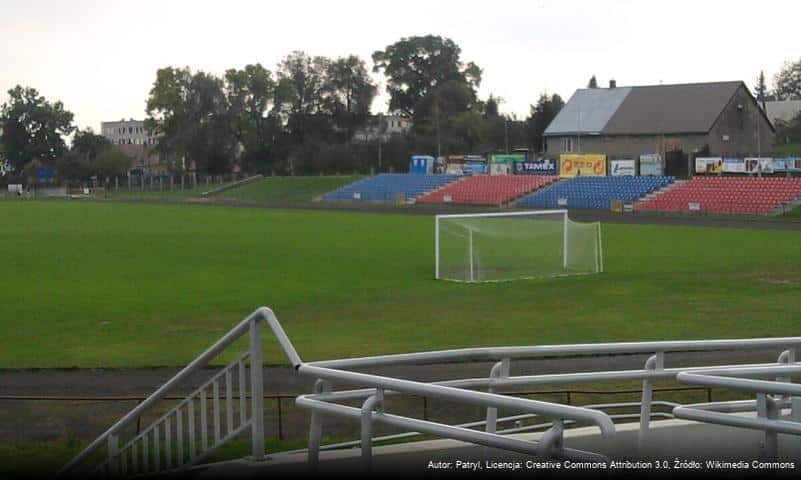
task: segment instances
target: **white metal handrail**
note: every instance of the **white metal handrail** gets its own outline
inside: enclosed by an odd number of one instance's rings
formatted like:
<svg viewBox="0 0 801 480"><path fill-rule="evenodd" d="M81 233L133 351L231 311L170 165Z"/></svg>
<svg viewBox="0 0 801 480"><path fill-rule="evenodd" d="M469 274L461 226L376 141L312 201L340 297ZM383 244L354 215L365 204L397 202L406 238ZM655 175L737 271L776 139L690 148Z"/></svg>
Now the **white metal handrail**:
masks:
<svg viewBox="0 0 801 480"><path fill-rule="evenodd" d="M606 438L614 435L614 419L631 418L630 414L609 415L599 409L640 405L640 446L644 445L651 418L671 416L667 413L652 413L651 406L667 404L653 401L653 381L658 380L723 375L729 378L779 376L782 380L801 375L801 363L795 363L795 354L801 347L801 337L725 340L638 342L485 348L472 348L311 362L302 362L271 309L260 307L72 459L61 471L69 472L107 444L107 459L99 465L102 473L133 474L185 467L203 460L215 447L250 429L253 459L265 458L264 445L261 326L265 321L297 373L317 379L313 393L296 397L297 405L311 411L308 455L310 467L317 465L322 435L322 413L361 420L362 429L361 448L366 467L371 463L372 423L382 423L413 432L430 434L547 457L552 456L599 459L599 454L566 448L562 441L564 426L580 423L595 424ZM642 380L642 401L580 407L508 396L497 392L509 387L623 380ZM250 338L250 348L140 433L119 448L119 436L123 430L190 375L206 365L239 338L248 334ZM471 429L475 424L450 425L391 414L383 409L386 395L415 395L487 408L484 432ZM510 376L511 360L524 358L625 355L651 353L643 369L516 376ZM477 360L496 360L488 377L421 382L346 370L387 365ZM738 350L759 348L785 348L777 363L665 368L666 353ZM497 431L497 422L512 418L525 418L548 417L550 422ZM521 443L503 434L535 428L550 428L539 441ZM207 444L206 394L212 391L213 439ZM754 403L731 403L731 409L762 408L783 403L765 398ZM195 405L200 407L200 448L196 450ZM177 458L160 453L163 444L172 453L172 445L166 438L176 439ZM522 415L498 419L498 408L513 410ZM354 385L350 390L331 391L334 382ZM362 409L337 402L363 399ZM239 407L233 404L233 383L239 390ZM792 404L794 411L801 412L801 405ZM250 379L249 391L243 376ZM789 395L796 389L782 390Z"/></svg>
<svg viewBox="0 0 801 480"><path fill-rule="evenodd" d="M727 371L718 369L710 369L700 373L682 372L677 375L677 381L685 384L755 393L757 400L747 402L748 406L756 407L757 417L753 418L736 415L731 413L753 410L743 408L746 402L728 402L736 405L728 405L726 403L678 406L673 409L673 415L677 418L701 422L763 431L765 436L762 446L764 459L775 460L778 456L778 433L801 436L801 385L790 383L789 375L798 376L798 372L789 365L785 365L758 370L755 376L780 376L775 380L760 380L748 378L739 378ZM780 420L782 407L791 407L791 420ZM795 356L789 353L781 358L785 363Z"/></svg>
<svg viewBox="0 0 801 480"><path fill-rule="evenodd" d="M251 447L253 459L264 459L263 386L262 322L266 322L292 365L297 367L302 361L270 308L260 307L237 325L194 360L92 442L66 464L59 473L63 475L70 473L106 444L107 458L99 467L107 474L125 475L129 465L135 471L156 472L172 466L170 442L174 439L179 457L175 459L177 466L184 467L199 461L228 440L249 428L251 432ZM130 425L191 375L204 367L228 347L244 335L249 335L249 350L180 403L120 449L119 438L121 431ZM181 427L182 409L194 404L193 398L198 398L200 403L200 420L206 419L205 389L210 385L215 392L212 397L215 415L214 443L210 447L204 442L198 455L184 462L183 449L185 438ZM239 427L227 430L225 437L221 437L219 425L220 418L218 382L221 375L225 375L228 410L226 420L232 418L231 391L228 384L234 366L241 381L245 359L249 359L250 387L250 416L240 422ZM165 445L164 462L161 462L160 439L159 431L163 431ZM152 438L154 444L152 450L149 443L151 431L157 433ZM208 432L201 423L201 439ZM173 417L176 428L174 437L171 431ZM187 434L191 437L189 428L194 429L194 422L188 425ZM195 447L193 440L187 451L192 452ZM240 401L245 397L240 389Z"/></svg>

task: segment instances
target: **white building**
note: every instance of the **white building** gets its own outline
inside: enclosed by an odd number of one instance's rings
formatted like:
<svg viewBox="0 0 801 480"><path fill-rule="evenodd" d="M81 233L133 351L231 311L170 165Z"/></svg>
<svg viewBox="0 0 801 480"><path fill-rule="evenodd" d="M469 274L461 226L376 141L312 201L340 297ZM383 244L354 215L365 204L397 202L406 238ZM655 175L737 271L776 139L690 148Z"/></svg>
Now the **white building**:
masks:
<svg viewBox="0 0 801 480"><path fill-rule="evenodd" d="M143 121L131 119L127 120L123 119L119 121L101 122L101 135L126 154L134 159L133 169L140 169L146 173L164 173L167 165L162 162L154 147L158 144L158 138L152 135L145 129Z"/></svg>
<svg viewBox="0 0 801 480"><path fill-rule="evenodd" d="M154 145L158 143L156 137L150 135L144 127L144 122L139 120L132 119L128 120L124 120L107 122L101 122L101 134L115 145Z"/></svg>
<svg viewBox="0 0 801 480"><path fill-rule="evenodd" d="M368 119L366 126L354 132L353 140L357 142L367 142L376 140L381 133L382 140L386 141L394 135L407 133L412 128L412 123L411 119L398 115L391 115L371 115Z"/></svg>

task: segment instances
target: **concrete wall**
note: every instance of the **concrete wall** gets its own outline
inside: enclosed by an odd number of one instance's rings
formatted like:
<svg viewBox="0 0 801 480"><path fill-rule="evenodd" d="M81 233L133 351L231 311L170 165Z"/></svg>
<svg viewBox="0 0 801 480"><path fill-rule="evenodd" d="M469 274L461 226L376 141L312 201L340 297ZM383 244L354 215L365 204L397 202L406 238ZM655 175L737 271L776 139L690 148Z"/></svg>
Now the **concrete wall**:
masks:
<svg viewBox="0 0 801 480"><path fill-rule="evenodd" d="M650 135L626 136L591 136L573 137L574 153L602 153L612 157L638 158L640 154L653 153L662 153L673 150L681 150L688 152L703 148L707 142L707 136L700 134L695 135L668 135L664 136ZM563 137L547 137L547 154L557 157L562 153L562 144Z"/></svg>

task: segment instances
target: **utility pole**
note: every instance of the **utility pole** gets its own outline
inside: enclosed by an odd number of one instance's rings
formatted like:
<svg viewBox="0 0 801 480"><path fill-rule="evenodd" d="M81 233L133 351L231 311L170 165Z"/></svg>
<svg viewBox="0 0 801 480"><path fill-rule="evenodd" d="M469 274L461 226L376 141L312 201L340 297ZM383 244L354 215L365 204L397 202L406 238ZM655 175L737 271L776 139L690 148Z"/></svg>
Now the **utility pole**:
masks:
<svg viewBox="0 0 801 480"><path fill-rule="evenodd" d="M508 124L509 122L508 117L504 117L505 121L504 120L504 125L505 145L505 153L509 155L509 145L508 128Z"/></svg>
<svg viewBox="0 0 801 480"><path fill-rule="evenodd" d="M379 113L379 121L378 136L377 134L378 140L378 169L379 173L381 172L382 162L382 152L383 130L383 123L384 125L383 113Z"/></svg>
<svg viewBox="0 0 801 480"><path fill-rule="evenodd" d="M438 97L435 96L435 106L434 104L435 112L435 123L437 142L437 158L441 157L441 142L440 133L439 110L439 106Z"/></svg>

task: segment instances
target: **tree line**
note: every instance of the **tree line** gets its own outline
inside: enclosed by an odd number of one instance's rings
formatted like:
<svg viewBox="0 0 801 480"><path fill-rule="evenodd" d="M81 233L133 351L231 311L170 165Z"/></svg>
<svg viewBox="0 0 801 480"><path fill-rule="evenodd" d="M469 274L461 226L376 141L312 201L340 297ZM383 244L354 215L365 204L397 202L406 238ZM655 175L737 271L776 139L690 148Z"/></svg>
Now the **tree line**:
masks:
<svg viewBox="0 0 801 480"><path fill-rule="evenodd" d="M237 167L246 172L270 174L309 174L396 169L404 172L411 154L439 155L500 152L518 148L542 151L544 130L565 103L558 95L540 94L526 118L501 114L502 98L493 94L482 100L478 95L484 71L476 63L462 60L461 48L451 39L430 35L403 38L372 54L372 70L357 54L331 58L294 51L283 58L272 71L259 63L229 69L220 76L186 67L169 66L158 70L146 101L145 127L159 142L151 147L174 174L192 170L202 174L222 174ZM82 180L95 176L101 178L128 173L133 161L90 128L81 131L73 125L73 114L59 101L49 101L33 88L18 86L8 91L9 98L0 108L0 120L4 129L0 150L8 169L23 177L41 167L56 169L58 178ZM801 60L785 64L774 80L774 89L768 89L762 73L754 90L759 101L801 97ZM388 128L382 116L371 115L371 106L380 88L372 74L382 74L389 99L388 111L411 121L410 132L381 139ZM357 130L377 133L368 141L353 138ZM796 124L784 138L792 140L799 129ZM69 148L64 140L72 137Z"/></svg>
<svg viewBox="0 0 801 480"><path fill-rule="evenodd" d="M259 63L229 69L221 76L184 67L170 66L157 70L146 104L145 128L159 140L151 147L174 173L192 170L206 175L230 172L235 165L247 172L271 174L310 174L393 169L404 171L412 154L443 155L503 151L520 147L540 150L543 130L565 102L557 95L542 94L525 119L499 113L504 99L492 94L482 101L478 96L483 71L476 63L463 61L460 47L451 39L430 35L404 38L373 53L371 71L364 59L354 54L334 59L295 51L285 56L272 71ZM0 120L5 125L1 148L12 170L20 175L42 166L55 169L59 178L83 180L93 176L103 177L124 174L133 166L130 159L90 128L81 131L73 125L73 116L60 101L49 101L33 88L18 86L9 91L9 100L0 107ZM372 75L381 73L385 79L390 113L411 120L411 131L380 140L388 129L384 117L370 114L379 87ZM374 132L369 142L353 138L359 130ZM64 139L73 137L69 149Z"/></svg>

